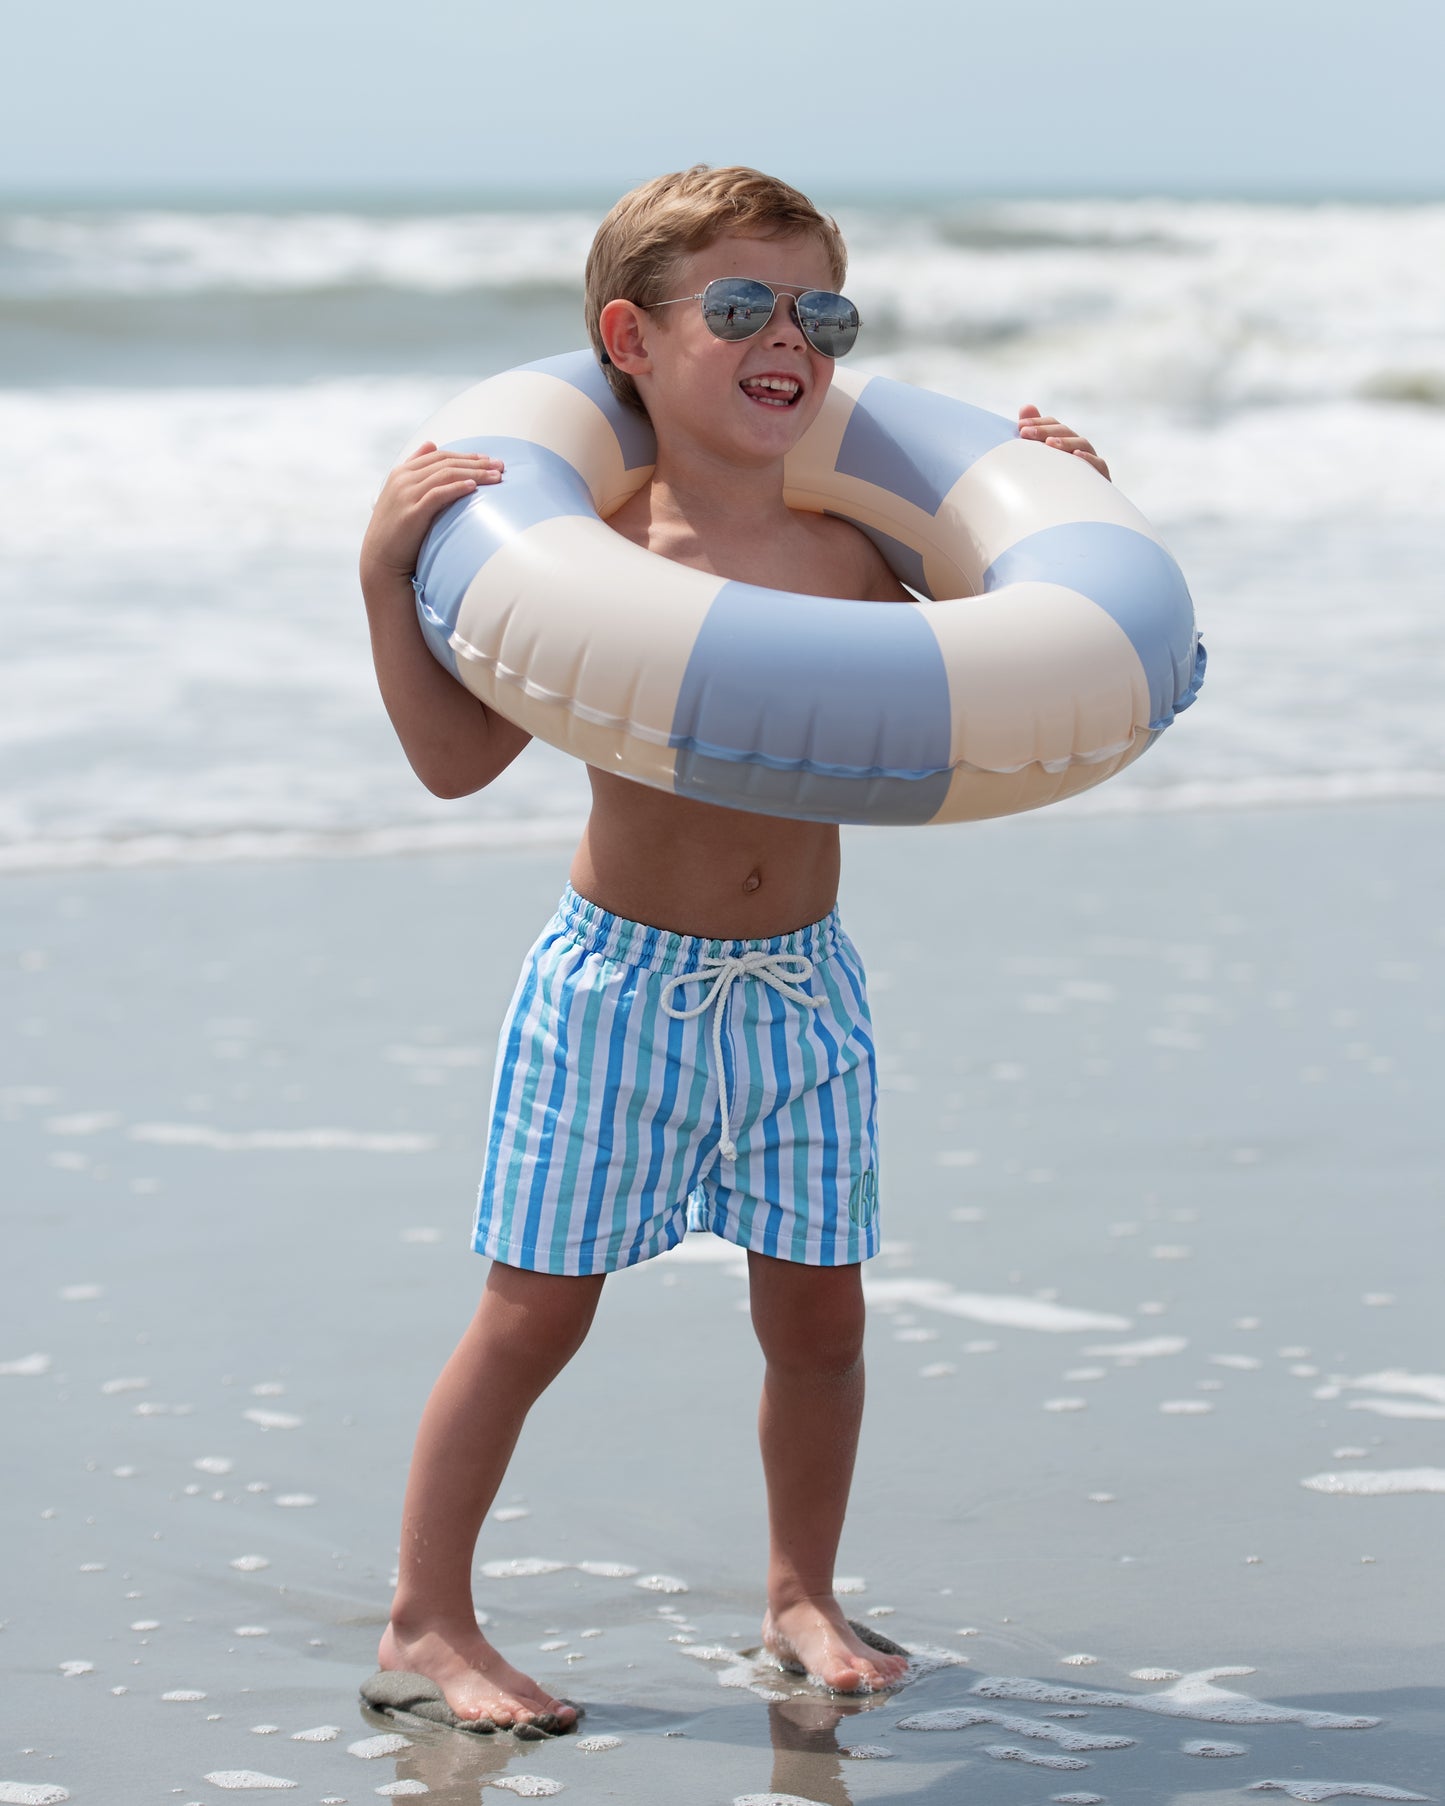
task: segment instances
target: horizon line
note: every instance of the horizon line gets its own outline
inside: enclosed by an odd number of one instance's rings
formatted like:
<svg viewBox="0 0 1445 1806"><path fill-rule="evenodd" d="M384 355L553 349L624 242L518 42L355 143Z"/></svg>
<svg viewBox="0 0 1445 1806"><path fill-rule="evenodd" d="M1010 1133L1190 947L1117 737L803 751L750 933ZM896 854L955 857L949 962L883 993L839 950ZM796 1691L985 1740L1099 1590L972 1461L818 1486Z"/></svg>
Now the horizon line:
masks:
<svg viewBox="0 0 1445 1806"><path fill-rule="evenodd" d="M596 182L514 185L326 182L174 183L136 182L0 184L0 208L9 211L31 206L71 207L239 205L265 202L288 208L344 202L365 206L471 205L497 209L610 206L620 192ZM829 198L829 206L911 202L921 205L973 205L1033 201L1156 201L1256 205L1427 205L1445 202L1445 187L1393 187L1336 183L1304 184L1062 183L1052 186L1032 182L979 188L902 181L895 183L841 183Z"/></svg>

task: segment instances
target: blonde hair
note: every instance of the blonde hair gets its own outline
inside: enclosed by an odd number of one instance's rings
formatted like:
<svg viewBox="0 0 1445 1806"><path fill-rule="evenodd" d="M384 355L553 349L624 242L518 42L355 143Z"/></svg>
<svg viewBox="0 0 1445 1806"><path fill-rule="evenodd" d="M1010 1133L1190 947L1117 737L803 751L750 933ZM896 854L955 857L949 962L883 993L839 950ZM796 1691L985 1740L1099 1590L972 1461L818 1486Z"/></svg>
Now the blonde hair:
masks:
<svg viewBox="0 0 1445 1806"><path fill-rule="evenodd" d="M620 199L599 226L586 262L584 315L589 336L615 395L640 411L644 407L632 378L607 361L599 327L601 309L612 299L626 299L646 308L666 298L672 271L679 260L726 234L770 237L798 233L813 235L828 256L832 282L840 288L846 272L846 247L835 221L817 210L804 194L782 181L745 166L715 168L702 164L652 179Z"/></svg>

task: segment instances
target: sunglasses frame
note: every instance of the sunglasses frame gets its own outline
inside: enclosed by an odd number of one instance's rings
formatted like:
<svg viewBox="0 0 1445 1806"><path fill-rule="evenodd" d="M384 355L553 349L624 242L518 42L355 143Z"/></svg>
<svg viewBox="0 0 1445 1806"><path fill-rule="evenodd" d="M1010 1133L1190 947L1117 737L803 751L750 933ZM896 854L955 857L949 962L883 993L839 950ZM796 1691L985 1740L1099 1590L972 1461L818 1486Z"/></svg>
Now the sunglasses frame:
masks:
<svg viewBox="0 0 1445 1806"><path fill-rule="evenodd" d="M796 285L775 286L756 278L733 276L712 279L700 293L647 304L647 310L695 301L703 304L703 315L715 337L725 343L742 343L766 330L772 319L779 301L785 299L791 303L798 329L814 352L834 360L847 355L854 347L862 323L856 305L847 297L835 291L802 288L795 294L789 291ZM720 283L751 282L772 296L772 306L752 330L730 339L714 329L707 315L706 298ZM840 351L831 351L817 344L803 322L800 303L812 296L821 296L844 302L854 315L853 340Z"/></svg>

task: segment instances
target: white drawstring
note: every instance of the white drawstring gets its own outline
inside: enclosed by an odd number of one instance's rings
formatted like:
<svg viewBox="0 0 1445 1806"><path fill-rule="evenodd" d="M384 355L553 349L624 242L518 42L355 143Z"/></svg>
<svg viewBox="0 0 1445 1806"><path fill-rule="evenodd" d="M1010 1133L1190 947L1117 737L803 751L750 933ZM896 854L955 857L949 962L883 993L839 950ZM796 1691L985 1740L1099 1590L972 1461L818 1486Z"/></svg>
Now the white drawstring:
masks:
<svg viewBox="0 0 1445 1806"><path fill-rule="evenodd" d="M673 976L662 985L661 1002L664 1012L678 1020L694 1019L714 1007L713 1036L714 1069L719 1091L721 1134L719 1143L703 1166L703 1173L717 1154L730 1161L735 1160L737 1149L731 1137L730 1112L723 1061L722 1040L725 1007L730 988L738 978L757 977L789 999L809 1008L820 1008L823 1001L799 987L813 975L814 961L801 954L771 953L756 948L737 956L705 956L696 970ZM671 999L677 988L693 983L709 983L709 988L700 1002L689 1008L678 1008Z"/></svg>

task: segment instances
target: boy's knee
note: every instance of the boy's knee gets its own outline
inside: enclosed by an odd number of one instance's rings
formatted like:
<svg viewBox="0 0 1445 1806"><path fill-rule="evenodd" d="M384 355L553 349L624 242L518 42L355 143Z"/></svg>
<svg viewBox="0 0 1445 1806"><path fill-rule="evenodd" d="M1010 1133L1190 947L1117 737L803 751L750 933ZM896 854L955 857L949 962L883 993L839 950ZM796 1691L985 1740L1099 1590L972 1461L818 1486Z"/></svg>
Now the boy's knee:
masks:
<svg viewBox="0 0 1445 1806"><path fill-rule="evenodd" d="M553 1352L563 1364L581 1347L595 1315L605 1276L568 1276L535 1272L494 1262L489 1275L480 1315L514 1347L525 1345L535 1350Z"/></svg>
<svg viewBox="0 0 1445 1806"><path fill-rule="evenodd" d="M834 1269L794 1267L785 1276L771 1271L761 1281L755 1271L752 1292L752 1317L760 1346L769 1365L820 1375L843 1376L857 1364L863 1353L865 1310L856 1268Z"/></svg>

